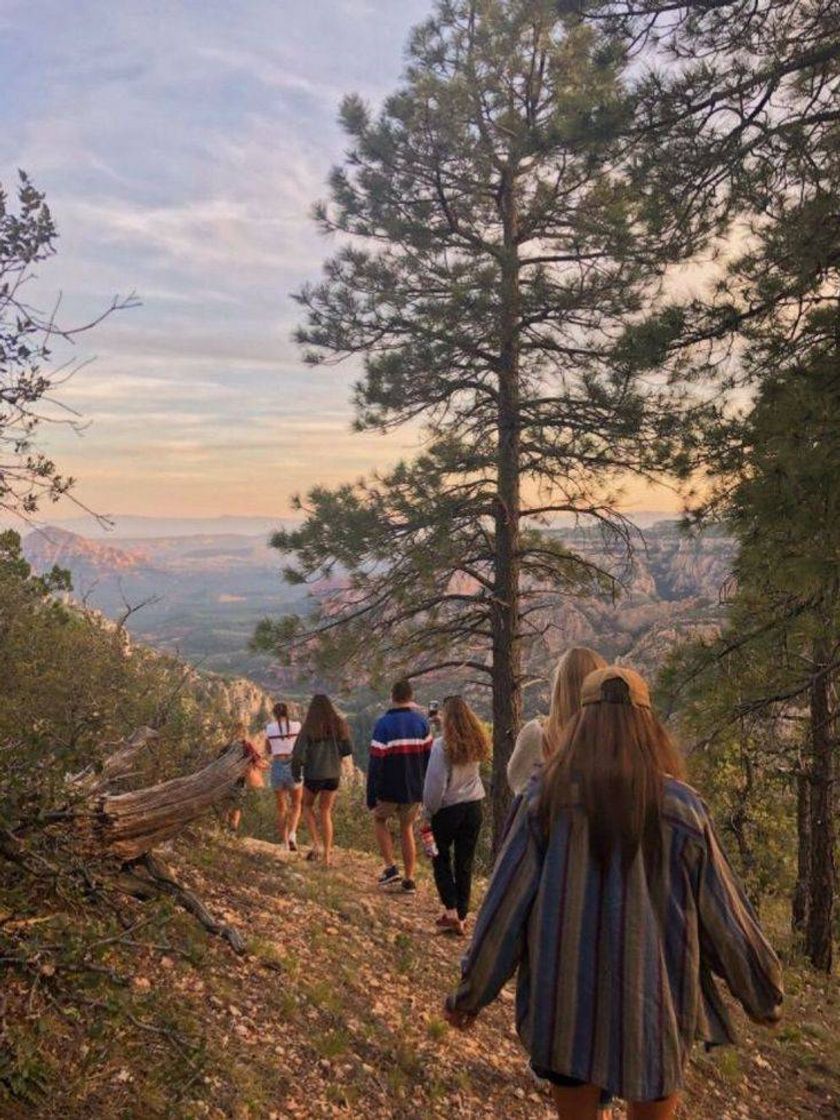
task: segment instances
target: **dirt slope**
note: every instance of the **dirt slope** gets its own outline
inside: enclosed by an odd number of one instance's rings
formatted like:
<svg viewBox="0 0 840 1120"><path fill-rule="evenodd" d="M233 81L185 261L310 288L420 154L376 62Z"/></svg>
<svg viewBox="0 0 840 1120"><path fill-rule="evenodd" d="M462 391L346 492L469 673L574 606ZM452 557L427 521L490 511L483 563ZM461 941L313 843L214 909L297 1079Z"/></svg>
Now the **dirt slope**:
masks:
<svg viewBox="0 0 840 1120"><path fill-rule="evenodd" d="M332 870L281 854L275 845L252 839L207 842L175 859L179 872L224 918L236 922L250 940L250 955L239 961L223 946L212 942L198 971L188 961L168 960L152 981L180 986L185 998L203 1003L213 1104L182 1098L172 1116L271 1120L359 1115L378 1118L459 1117L549 1118L553 1113L526 1073L524 1055L514 1034L512 992L507 991L469 1035L450 1031L441 1018L441 1001L455 980L464 943L429 932L439 911L428 872L424 867L417 896L387 895L374 886L378 865L370 855L340 850ZM788 970L789 1002L786 1024L774 1035L750 1027L742 1019L743 1047L709 1056L696 1054L682 1120L791 1120L840 1117L840 996L836 980L821 986L803 970Z"/></svg>

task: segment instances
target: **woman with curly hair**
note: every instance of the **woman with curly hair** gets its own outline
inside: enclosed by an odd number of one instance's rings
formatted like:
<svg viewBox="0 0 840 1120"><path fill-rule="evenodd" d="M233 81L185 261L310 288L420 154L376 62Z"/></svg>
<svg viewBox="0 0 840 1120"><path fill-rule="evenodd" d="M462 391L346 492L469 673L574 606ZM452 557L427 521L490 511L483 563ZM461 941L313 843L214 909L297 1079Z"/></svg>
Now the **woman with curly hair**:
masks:
<svg viewBox="0 0 840 1120"><path fill-rule="evenodd" d="M485 795L479 767L490 758L489 736L484 726L461 696L450 696L444 702L442 712L442 735L433 742L424 787L424 807L430 821L438 853L433 860L434 878L445 911L436 924L442 932L463 936L470 898L474 856L482 822L482 802Z"/></svg>

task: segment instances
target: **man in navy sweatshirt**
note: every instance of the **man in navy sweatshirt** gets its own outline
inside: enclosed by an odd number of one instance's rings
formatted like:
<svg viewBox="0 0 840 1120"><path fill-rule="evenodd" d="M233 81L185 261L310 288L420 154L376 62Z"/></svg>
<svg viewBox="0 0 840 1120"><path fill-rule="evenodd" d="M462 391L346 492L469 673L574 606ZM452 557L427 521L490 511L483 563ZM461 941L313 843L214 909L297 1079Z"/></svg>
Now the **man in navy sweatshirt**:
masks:
<svg viewBox="0 0 840 1120"><path fill-rule="evenodd" d="M388 822L393 815L399 817L404 873L402 889L407 892L415 891L416 850L413 826L422 801L424 780L432 743L428 721L413 704L413 690L408 680L395 682L391 692L392 706L375 724L371 745L367 779L367 804L372 813L376 835L385 868L377 881L382 888L398 883L400 876L394 858L393 840Z"/></svg>

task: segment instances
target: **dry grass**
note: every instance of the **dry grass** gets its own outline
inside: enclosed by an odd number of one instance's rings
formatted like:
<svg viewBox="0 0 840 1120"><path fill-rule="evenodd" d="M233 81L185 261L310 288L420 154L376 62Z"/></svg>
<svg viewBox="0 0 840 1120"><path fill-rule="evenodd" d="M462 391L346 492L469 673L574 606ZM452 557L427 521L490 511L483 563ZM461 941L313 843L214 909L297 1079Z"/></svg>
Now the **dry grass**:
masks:
<svg viewBox="0 0 840 1120"><path fill-rule="evenodd" d="M193 846L182 845L172 857L184 881L200 893L217 915L236 924L248 940L248 954L239 959L223 944L192 928L189 951L162 961L149 952L137 968L149 983L148 1000L169 1001L199 1031L201 1068L144 1062L136 1051L126 1056L86 1036L89 1029L65 1036L59 1058L66 1077L60 1110L49 1097L18 1112L1 1110L4 1120L89 1120L153 1120L158 1117L192 1120L260 1120L354 1116L401 1120L429 1117L547 1119L554 1113L527 1076L524 1055L514 1033L512 995L507 991L467 1035L452 1032L442 1019L442 1000L456 977L463 943L431 932L438 910L429 875L424 871L417 896L389 895L375 888L378 860L369 854L340 850L333 870L286 856L266 841L202 835ZM743 1023L743 1048L695 1056L682 1120L799 1120L840 1116L840 995L836 981L827 982L792 962L788 970L789 1008L785 1025L774 1036Z"/></svg>

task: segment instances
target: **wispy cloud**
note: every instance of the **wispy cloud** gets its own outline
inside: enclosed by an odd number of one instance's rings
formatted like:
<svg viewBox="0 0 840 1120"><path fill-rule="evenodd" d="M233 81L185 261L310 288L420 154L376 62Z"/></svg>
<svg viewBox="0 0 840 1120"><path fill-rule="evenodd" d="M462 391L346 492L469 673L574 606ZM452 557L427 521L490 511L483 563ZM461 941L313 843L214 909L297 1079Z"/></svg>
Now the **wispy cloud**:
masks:
<svg viewBox="0 0 840 1120"><path fill-rule="evenodd" d="M95 422L80 438L67 428L53 431L49 445L61 465L80 479L80 495L97 509L160 513L285 512L289 495L319 481L334 482L392 462L414 446L415 435L352 435L349 388L358 368L306 369L290 335L299 313L289 294L317 275L328 249L308 217L346 143L335 121L341 95L354 90L376 103L398 81L408 29L430 12L433 0L221 0L176 4L145 0L132 4L94 0L4 0L0 6L0 64L5 88L0 120L0 181L8 182L21 165L47 193L60 229L59 255L42 266L37 298L46 307L62 289L66 317L85 319L117 292L138 291L143 307L110 320L77 347L98 359L61 390L63 399Z"/></svg>

